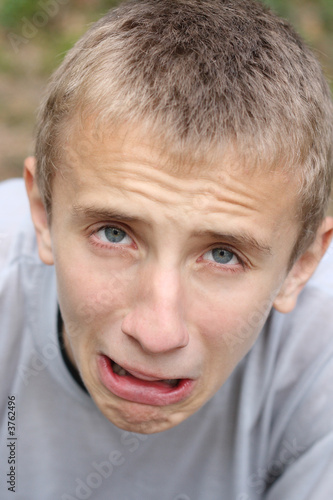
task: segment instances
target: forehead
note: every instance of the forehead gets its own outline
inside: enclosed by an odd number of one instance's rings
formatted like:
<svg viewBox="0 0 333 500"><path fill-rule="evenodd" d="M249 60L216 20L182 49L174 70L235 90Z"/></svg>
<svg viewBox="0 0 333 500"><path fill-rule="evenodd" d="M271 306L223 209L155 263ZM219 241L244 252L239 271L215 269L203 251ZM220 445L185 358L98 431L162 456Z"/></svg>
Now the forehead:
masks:
<svg viewBox="0 0 333 500"><path fill-rule="evenodd" d="M250 158L238 155L237 148L230 143L229 147L209 149L204 147L201 152L196 148L174 146L168 143L164 144L160 136L147 133L147 129L138 127L133 128L124 126L116 130L103 131L88 124L83 129L73 128L66 145L64 160L61 168L62 178L82 187L89 182L92 191L95 184L97 189L101 189L101 182L110 188L123 181L129 185L130 177L134 183L143 181L148 189L164 185L171 192L174 188L174 198L178 194L189 197L201 196L201 206L204 205L205 196L222 197L222 187L230 191L227 198L253 196L258 204L266 204L273 198L278 197L275 204L276 209L284 206L293 207L293 219L297 211L296 182L292 175L280 169L266 167L262 169Z"/></svg>
<svg viewBox="0 0 333 500"><path fill-rule="evenodd" d="M151 167L157 172L164 172L178 180L185 179L188 187L194 180L211 178L215 181L223 181L228 173L235 176L246 177L249 181L253 178L262 179L270 179L274 191L275 184L288 185L291 181L291 173L277 167L277 159L271 166L259 158L263 158L263 152L257 153L255 148L248 148L244 151L231 140L227 142L221 139L219 146L214 146L198 140L197 144L183 140L176 141L158 128L152 128L149 123L135 126L123 125L112 129L108 127L103 128L96 126L95 122L86 120L84 123L72 120L66 133L64 163L64 169L79 177L89 173L99 175L103 173L111 173L121 164L124 171L127 164L139 164L141 172L145 167ZM269 158L274 158L272 153Z"/></svg>

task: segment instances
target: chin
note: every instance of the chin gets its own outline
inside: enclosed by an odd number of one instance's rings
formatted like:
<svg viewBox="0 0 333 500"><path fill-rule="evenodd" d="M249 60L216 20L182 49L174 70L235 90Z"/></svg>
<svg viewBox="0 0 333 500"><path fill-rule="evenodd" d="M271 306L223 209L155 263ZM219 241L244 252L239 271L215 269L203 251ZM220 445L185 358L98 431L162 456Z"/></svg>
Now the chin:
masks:
<svg viewBox="0 0 333 500"><path fill-rule="evenodd" d="M188 417L185 415L176 411L174 412L169 408L152 406L130 402L125 402L111 408L106 406L102 407L98 405L100 410L109 421L119 428L131 432L145 434L151 434L166 431L179 424Z"/></svg>

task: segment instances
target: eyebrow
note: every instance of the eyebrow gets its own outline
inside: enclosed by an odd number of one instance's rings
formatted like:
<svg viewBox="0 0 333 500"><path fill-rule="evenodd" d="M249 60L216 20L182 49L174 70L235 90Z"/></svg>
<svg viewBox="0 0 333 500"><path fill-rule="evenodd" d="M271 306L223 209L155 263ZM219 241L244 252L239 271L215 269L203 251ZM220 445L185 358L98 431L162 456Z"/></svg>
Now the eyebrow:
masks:
<svg viewBox="0 0 333 500"><path fill-rule="evenodd" d="M263 255L272 255L272 251L271 247L264 242L259 240L247 232L243 231L238 234L222 232L219 232L208 230L195 231L194 236L198 237L202 237L207 236L214 239L228 243L236 247L241 248L247 249L251 251L255 251Z"/></svg>
<svg viewBox="0 0 333 500"><path fill-rule="evenodd" d="M122 213L121 211L108 208L99 208L91 206L85 206L74 204L71 210L71 216L75 219L81 218L88 219L118 220L124 222L140 223L144 223L150 226L150 224L144 219L137 216L133 216L126 213Z"/></svg>
<svg viewBox="0 0 333 500"><path fill-rule="evenodd" d="M235 233L222 232L209 230L198 230L193 233L193 237L207 237L222 242L228 243L236 247L243 248L251 251L255 251L263 255L272 255L272 250L270 246L256 238L248 232L244 231L239 232L239 234ZM90 206L83 206L79 204L73 204L71 211L71 215L74 219L85 218L83 219L94 220L98 219L134 223L142 223L149 227L153 225L145 219L135 215L133 215L109 208Z"/></svg>

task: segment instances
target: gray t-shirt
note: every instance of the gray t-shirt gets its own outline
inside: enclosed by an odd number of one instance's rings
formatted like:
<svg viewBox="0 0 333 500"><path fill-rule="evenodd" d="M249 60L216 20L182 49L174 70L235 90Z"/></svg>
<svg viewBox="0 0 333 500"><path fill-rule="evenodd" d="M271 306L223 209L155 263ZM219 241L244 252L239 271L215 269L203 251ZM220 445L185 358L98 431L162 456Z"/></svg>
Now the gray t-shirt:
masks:
<svg viewBox="0 0 333 500"><path fill-rule="evenodd" d="M300 296L296 309L286 316L272 311L258 340L216 395L195 414L178 426L165 432L152 435L133 434L117 428L98 411L89 395L78 385L69 372L60 353L57 337L57 298L54 268L43 264L39 259L22 180L12 180L0 184L0 332L1 338L0 363L1 397L0 470L0 498L27 500L73 500L77 499L124 500L333 500L333 246L328 252L315 275Z"/></svg>

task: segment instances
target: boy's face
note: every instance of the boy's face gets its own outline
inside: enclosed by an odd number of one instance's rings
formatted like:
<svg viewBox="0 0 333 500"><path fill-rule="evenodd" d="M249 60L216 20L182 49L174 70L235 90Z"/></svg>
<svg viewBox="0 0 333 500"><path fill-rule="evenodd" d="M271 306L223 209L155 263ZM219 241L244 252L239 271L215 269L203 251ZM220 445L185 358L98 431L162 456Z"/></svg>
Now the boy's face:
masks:
<svg viewBox="0 0 333 500"><path fill-rule="evenodd" d="M40 240L40 254L43 260L56 266L59 301L64 320L66 347L96 405L109 420L121 428L136 432L159 432L178 424L196 411L213 396L254 343L286 278L288 263L297 234L295 219L295 186L280 174L250 174L230 160L210 162L182 176L172 175L167 156L160 155L154 144L135 134L127 134L96 140L88 136L75 136L67 151L67 164L54 179L51 233L46 229Z"/></svg>

